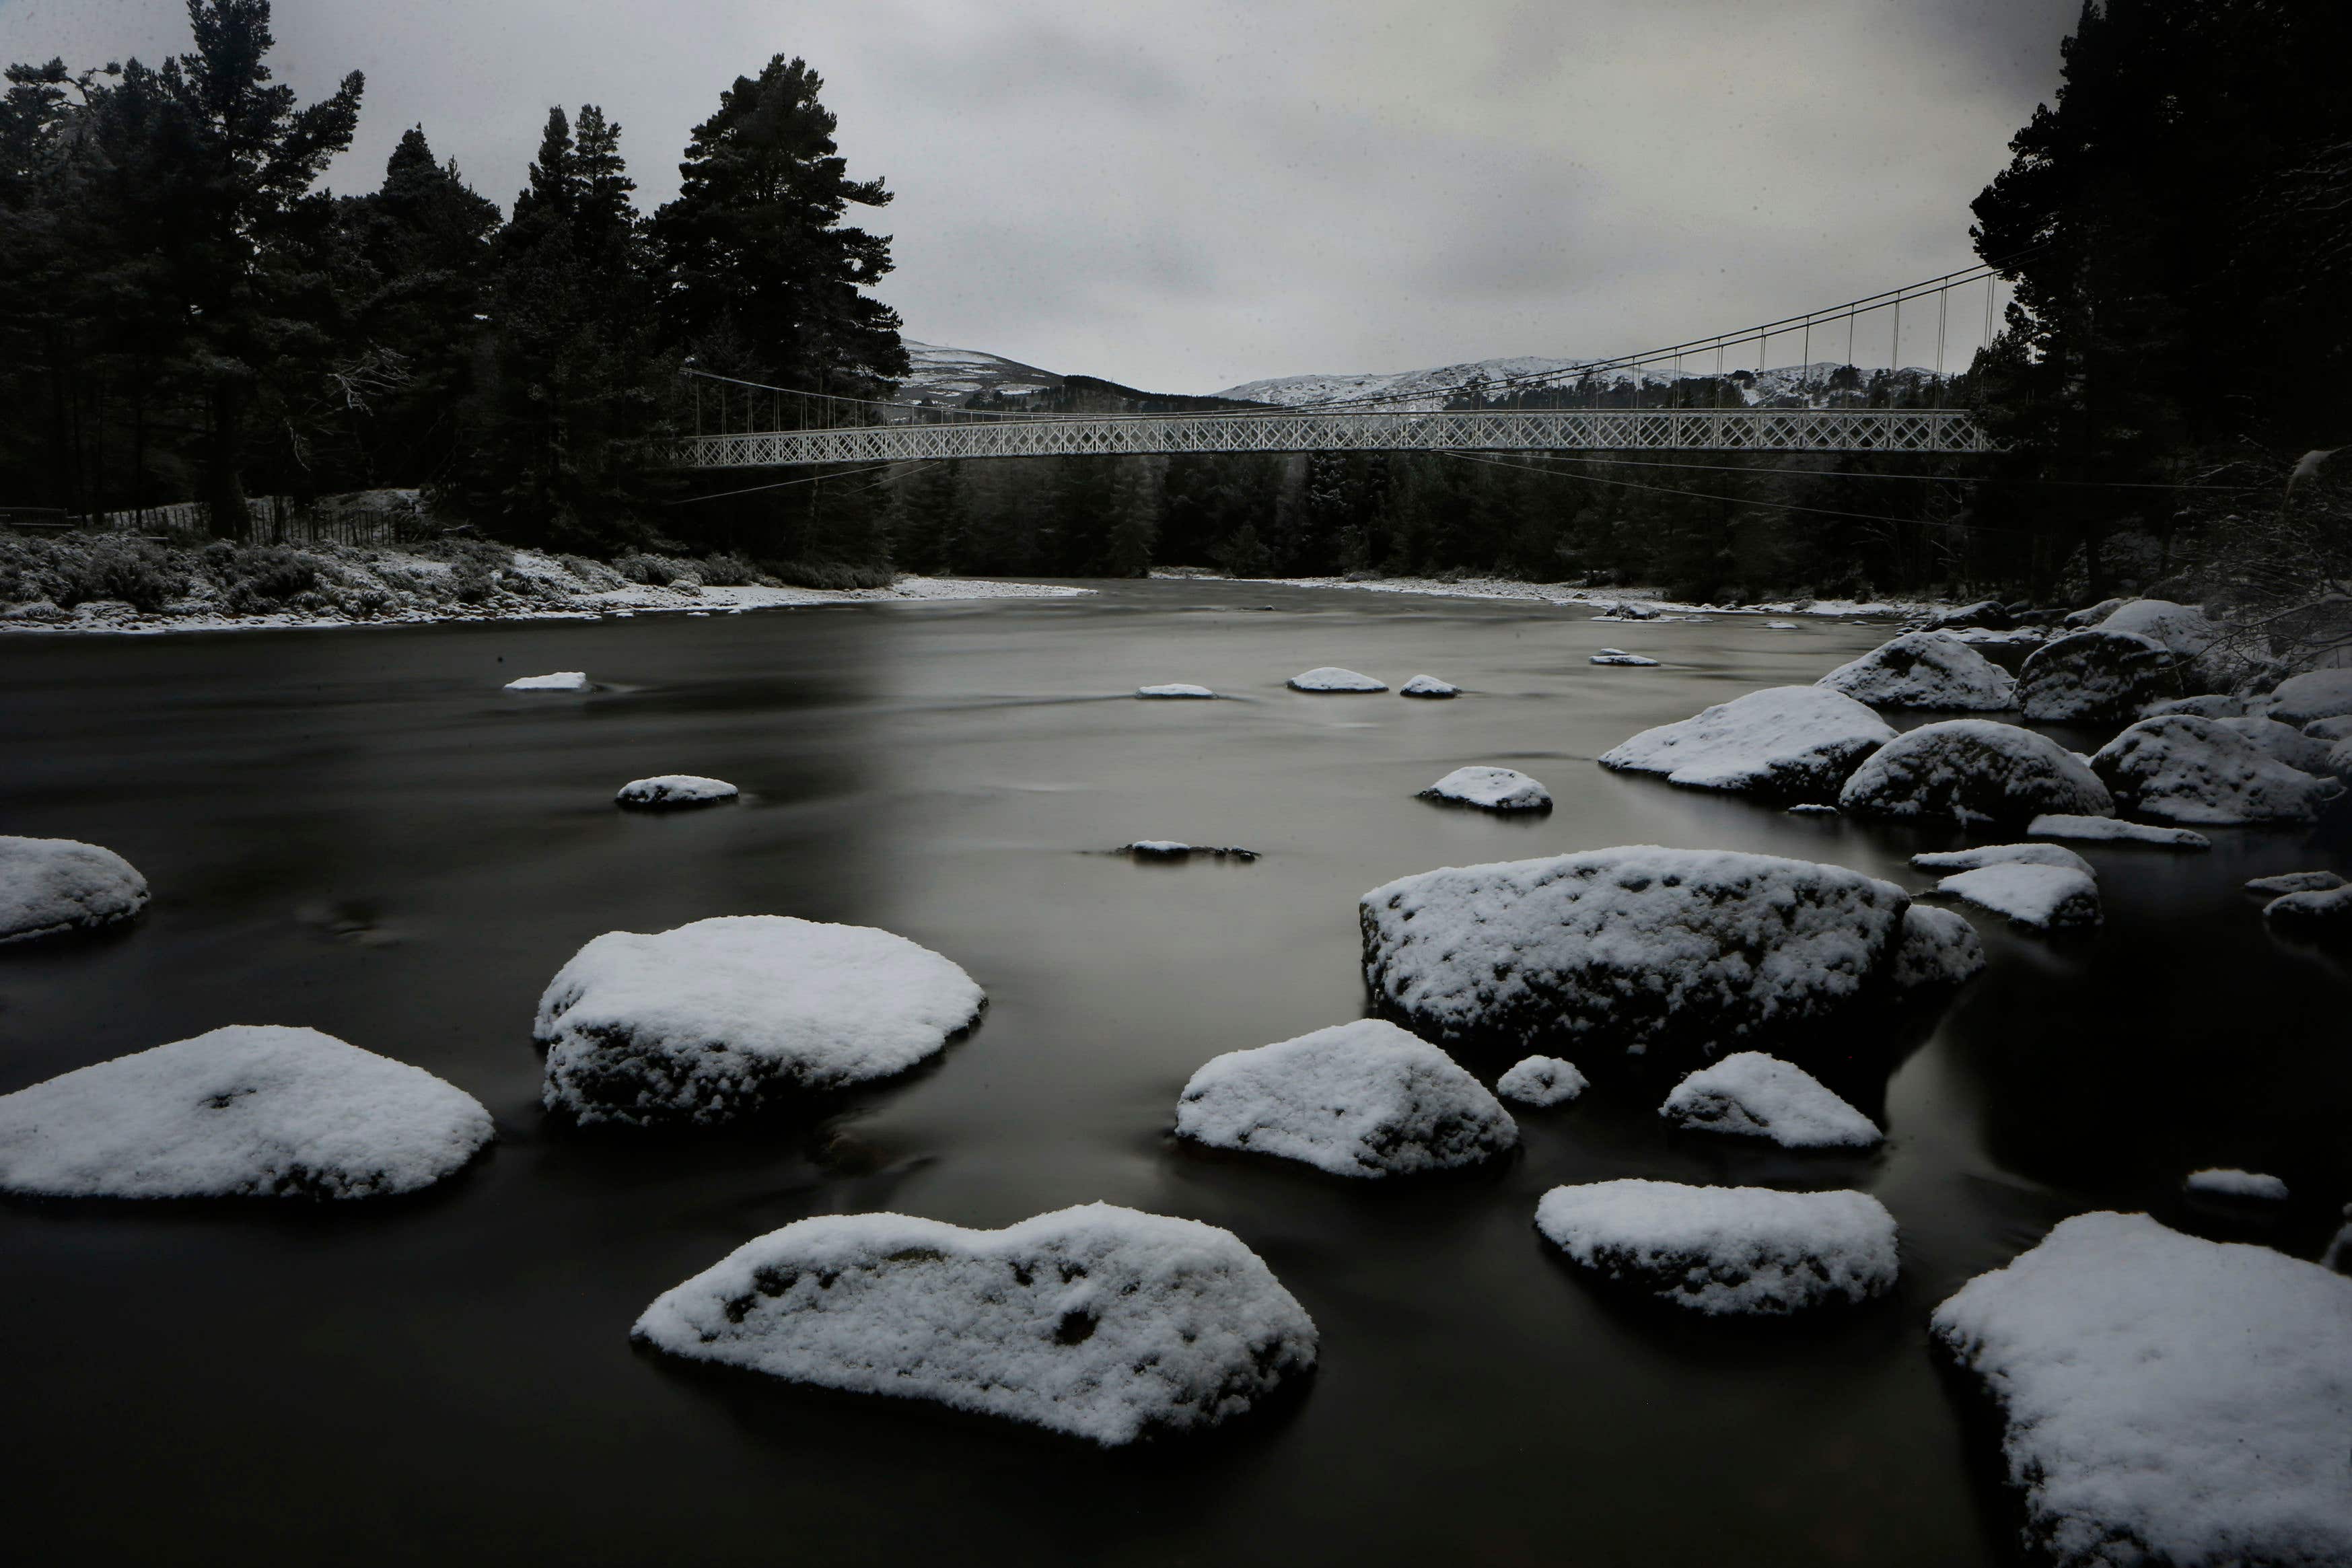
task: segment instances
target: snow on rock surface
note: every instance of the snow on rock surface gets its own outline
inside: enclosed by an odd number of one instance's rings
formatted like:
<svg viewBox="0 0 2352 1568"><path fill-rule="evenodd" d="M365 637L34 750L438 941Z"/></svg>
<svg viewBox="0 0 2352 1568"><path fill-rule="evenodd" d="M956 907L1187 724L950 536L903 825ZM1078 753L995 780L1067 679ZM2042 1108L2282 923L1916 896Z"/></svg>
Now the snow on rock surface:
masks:
<svg viewBox="0 0 2352 1568"><path fill-rule="evenodd" d="M2277 1176L2230 1168L2209 1168L2189 1173L2183 1183L2187 1192L2208 1196L2270 1202L2285 1202L2291 1194L2286 1184Z"/></svg>
<svg viewBox="0 0 2352 1568"><path fill-rule="evenodd" d="M2338 887L2331 889L2294 892L2274 900L2263 909L2265 920L2293 927L2314 928L2340 928L2352 921L2352 887Z"/></svg>
<svg viewBox="0 0 2352 1568"><path fill-rule="evenodd" d="M2352 715L2340 715L2333 717L2310 721L2301 725L2301 732L2311 738L2330 745L2352 738Z"/></svg>
<svg viewBox="0 0 2352 1568"><path fill-rule="evenodd" d="M2114 817L2063 814L2046 814L2035 817L2027 826L2028 837L2084 842L2133 843L2188 850L2207 850L2212 846L2209 837L2193 830L2124 822Z"/></svg>
<svg viewBox="0 0 2352 1568"><path fill-rule="evenodd" d="M1927 986L1958 986L1988 967L1982 942L1971 923L1959 913L1915 903L1906 913L1902 939L1893 973L1895 984L1906 991Z"/></svg>
<svg viewBox="0 0 2352 1568"><path fill-rule="evenodd" d="M135 917L150 900L146 879L119 855L103 847L68 839L0 836L0 944L101 928Z"/></svg>
<svg viewBox="0 0 2352 1568"><path fill-rule="evenodd" d="M2266 706L2268 716L2298 726L2326 719L2352 715L2352 668L2333 668L2305 672L2284 679L2272 690Z"/></svg>
<svg viewBox="0 0 2352 1568"><path fill-rule="evenodd" d="M2069 629L2080 629L2092 627L2131 601L2121 597L2114 597L2100 602L2094 605L2070 612L2062 618L2061 625Z"/></svg>
<svg viewBox="0 0 2352 1568"><path fill-rule="evenodd" d="M2253 879L2244 884L2246 890L2273 896L2305 892L2325 892L2346 886L2344 879L2332 871L2316 870L2279 874Z"/></svg>
<svg viewBox="0 0 2352 1568"><path fill-rule="evenodd" d="M2085 871L2062 867L2024 863L1992 864L1948 877L1938 882L1936 891L2001 915L2017 923L2042 931L2097 926L2104 918L2095 880Z"/></svg>
<svg viewBox="0 0 2352 1568"><path fill-rule="evenodd" d="M839 1390L932 1400L960 1410L1028 1423L1114 1447L1161 1431L1211 1426L1242 1413L1317 1360L1318 1332L1307 1312L1253 1251L1225 1229L1096 1202L988 1231L889 1213L825 1215L799 1221L744 1244L715 1265L658 1296L635 1323L631 1337L671 1353Z"/></svg>
<svg viewBox="0 0 2352 1568"><path fill-rule="evenodd" d="M1638 1178L1554 1187L1538 1203L1537 1229L1577 1263L1675 1303L1710 1314L1781 1314L1836 1302L1857 1303L1890 1289L1898 1273L1897 1232L1893 1217L1876 1198L1853 1191L1792 1193L1753 1187L1705 1187Z"/></svg>
<svg viewBox="0 0 2352 1568"><path fill-rule="evenodd" d="M1459 688L1428 674L1416 674L1402 685L1399 689L1402 696L1432 699L1447 699L1459 695Z"/></svg>
<svg viewBox="0 0 2352 1568"><path fill-rule="evenodd" d="M1554 802L1547 787L1530 776L1505 767L1467 766L1450 773L1419 794L1427 797L1503 812L1549 809Z"/></svg>
<svg viewBox="0 0 2352 1568"><path fill-rule="evenodd" d="M585 691L593 689L593 684L583 671L563 671L542 675L519 678L507 683L503 689L513 691Z"/></svg>
<svg viewBox="0 0 2352 1568"><path fill-rule="evenodd" d="M1915 854L1909 862L1916 868L1951 872L1972 870L1993 865L2023 864L2064 868L2086 876L2094 875L2091 864L2078 854L2057 845L2030 843L1979 846L1960 850Z"/></svg>
<svg viewBox="0 0 2352 1568"><path fill-rule="evenodd" d="M2005 710L2016 707L2016 679L1958 637L1932 631L1905 634L1822 677L1817 684L1837 690L1876 709L1958 710L1986 711Z"/></svg>
<svg viewBox="0 0 2352 1568"><path fill-rule="evenodd" d="M1319 667L1291 677L1287 683L1293 689L1307 692L1376 692L1388 690L1386 684L1355 671L1337 667Z"/></svg>
<svg viewBox="0 0 2352 1568"><path fill-rule="evenodd" d="M1496 1081L1496 1092L1503 1099L1538 1108L1548 1108L1573 1101L1590 1086L1584 1075L1570 1063L1559 1058L1538 1055L1525 1058L1505 1071Z"/></svg>
<svg viewBox="0 0 2352 1568"><path fill-rule="evenodd" d="M0 1098L0 1189L26 1195L148 1199L282 1196L342 1199L403 1194L425 1188L465 1166L494 1135L490 1115L474 1098L433 1075L305 1027L234 1026L87 1067Z"/></svg>
<svg viewBox="0 0 2352 1568"><path fill-rule="evenodd" d="M1830 794L1866 758L1894 738L1895 732L1874 711L1843 694L1820 686L1767 688L1706 710L1693 718L1643 731L1601 756L1601 765L1614 770L1664 774L1675 785L1785 795Z"/></svg>
<svg viewBox="0 0 2352 1568"><path fill-rule="evenodd" d="M1137 858L1181 860L1195 855L1255 862L1260 857L1257 851L1237 847L1196 846L1180 840L1135 840L1119 847L1119 851Z"/></svg>
<svg viewBox="0 0 2352 1568"><path fill-rule="evenodd" d="M708 805L738 798L740 793L737 786L725 781L696 775L661 775L632 781L618 791L615 797L617 804L642 808L673 808Z"/></svg>
<svg viewBox="0 0 2352 1568"><path fill-rule="evenodd" d="M2314 777L2291 768L2222 721L2187 715L2170 715L2135 722L2093 756L2093 767L2124 810L2172 822L2218 824L2310 821L2346 791L2341 782Z"/></svg>
<svg viewBox="0 0 2352 1568"><path fill-rule="evenodd" d="M2352 1280L2263 1247L2209 1242L2171 1231L2146 1215L2095 1212L2068 1219L2007 1267L1976 1278L1936 1309L1932 1331L2001 1406L2009 1479L2024 1493L2030 1539L2063 1568L2115 1568L2130 1563L2322 1565L2352 1562L2352 1468L2346 1463L2347 1432L2352 1432Z"/></svg>
<svg viewBox="0 0 2352 1568"><path fill-rule="evenodd" d="M2210 619L2200 608L2166 600L2143 598L2127 601L2097 624L2099 630L2143 635L2164 646L2174 662L2198 685L2212 690L2234 687L2255 672L2258 664L2227 645L2229 628Z"/></svg>
<svg viewBox="0 0 2352 1568"><path fill-rule="evenodd" d="M2329 746L2326 742L2306 735L2296 727L2259 716L2212 717L2208 720L2239 734L2285 766L2314 775L2329 774Z"/></svg>
<svg viewBox="0 0 2352 1568"><path fill-rule="evenodd" d="M2202 717L2220 719L2244 717L2250 710L2249 699L2229 694L2207 693L2156 703L2145 710L2144 716L2152 717L2170 713L2186 713Z"/></svg>
<svg viewBox="0 0 2352 1568"><path fill-rule="evenodd" d="M1604 649L1588 658L1590 664L1599 666L1651 668L1659 667L1660 660L1615 649Z"/></svg>
<svg viewBox="0 0 2352 1568"><path fill-rule="evenodd" d="M900 936L871 928L763 915L706 919L657 934L610 931L587 942L553 977L539 1005L533 1035L548 1048L543 1102L584 1122L719 1121L755 1110L781 1091L832 1089L898 1074L941 1050L948 1039L975 1023L986 1000L979 986L955 963Z"/></svg>
<svg viewBox="0 0 2352 1568"><path fill-rule="evenodd" d="M1136 688L1135 696L1143 699L1173 700L1198 700L1213 699L1217 694L1209 688L1191 683L1167 683Z"/></svg>
<svg viewBox="0 0 2352 1568"><path fill-rule="evenodd" d="M2132 719L2178 688L2170 653L2158 640L2139 634L2098 628L2072 633L2045 644L2027 658L2020 677L2019 701L2026 717L2037 722L2104 721Z"/></svg>
<svg viewBox="0 0 2352 1568"><path fill-rule="evenodd" d="M1873 1147L1882 1142L1882 1132L1865 1115L1800 1067L1761 1052L1745 1051L1733 1054L1681 1079L1663 1102L1658 1113L1680 1128L1761 1137L1790 1149Z"/></svg>
<svg viewBox="0 0 2352 1568"><path fill-rule="evenodd" d="M1453 1168L1480 1162L1514 1146L1518 1134L1514 1121L1495 1097L1442 1051L1392 1024L1359 1019L1276 1044L1221 1054L1197 1070L1179 1098L1176 1133L1209 1145L1297 1160L1341 1176L1375 1177Z"/></svg>
<svg viewBox="0 0 2352 1568"><path fill-rule="evenodd" d="M1437 1040L1492 1036L1530 1044L1546 1036L1595 1037L1638 1054L1658 1040L1717 1042L1827 1016L1891 983L1908 898L1895 886L1836 866L1739 852L1631 847L1421 873L1372 889L1359 902L1366 977L1376 999Z"/></svg>
<svg viewBox="0 0 2352 1568"><path fill-rule="evenodd" d="M1871 756L1847 780L1837 802L1847 814L1895 818L2010 825L2051 813L2110 816L2114 807L2107 787L2071 752L2036 731L1985 720L1954 720L1923 726L1898 736Z"/></svg>

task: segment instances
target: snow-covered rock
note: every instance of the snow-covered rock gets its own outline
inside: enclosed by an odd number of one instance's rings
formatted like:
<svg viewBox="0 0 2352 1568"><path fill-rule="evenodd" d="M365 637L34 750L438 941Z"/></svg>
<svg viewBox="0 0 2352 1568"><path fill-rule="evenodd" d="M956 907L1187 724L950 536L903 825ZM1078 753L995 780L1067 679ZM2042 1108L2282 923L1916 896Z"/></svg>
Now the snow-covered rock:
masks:
<svg viewBox="0 0 2352 1568"><path fill-rule="evenodd" d="M1786 795L1831 794L1866 758L1894 738L1895 731L1868 707L1826 687L1768 688L1706 709L1693 718L1643 731L1601 756L1601 765L1615 770L1664 774L1670 783L1687 787Z"/></svg>
<svg viewBox="0 0 2352 1568"><path fill-rule="evenodd" d="M1830 1015L1890 984L1908 898L1894 885L1838 867L1755 854L1630 847L1521 861L1433 870L1372 889L1360 902L1366 977L1375 997L1433 1039L1496 1037L1530 1045L1546 1037L1596 1037L1637 1054L1655 1041L1719 1042Z"/></svg>
<svg viewBox="0 0 2352 1568"><path fill-rule="evenodd" d="M1849 1191L1791 1193L1755 1187L1705 1187L1641 1178L1553 1187L1538 1203L1535 1223L1539 1232L1575 1262L1674 1303L1710 1314L1785 1314L1819 1305L1864 1301L1892 1288L1898 1270L1896 1226L1884 1205L1868 1194Z"/></svg>
<svg viewBox="0 0 2352 1568"><path fill-rule="evenodd" d="M762 1235L656 1299L634 1326L633 1338L675 1354L839 1390L933 1400L957 1409L1033 1424L1115 1447L1159 1431L1210 1426L1240 1414L1316 1361L1318 1336L1311 1319L1255 1254L1231 1233L1205 1224L1094 1203L987 1231L889 1213L822 1215Z"/></svg>
<svg viewBox="0 0 2352 1568"><path fill-rule="evenodd" d="M1658 1114L1681 1128L1759 1137L1790 1149L1872 1147L1882 1142L1882 1131L1863 1113L1812 1076L1793 1064L1759 1051L1737 1052L1684 1078L1663 1101Z"/></svg>
<svg viewBox="0 0 2352 1568"><path fill-rule="evenodd" d="M1604 649L1588 658L1590 664L1599 666L1620 667L1657 668L1660 664L1660 660L1615 649Z"/></svg>
<svg viewBox="0 0 2352 1568"><path fill-rule="evenodd" d="M2189 1173L2183 1184L2189 1194L2217 1198L2266 1202L2285 1202L2291 1196L2287 1184L2278 1176L2231 1168L2209 1168Z"/></svg>
<svg viewBox="0 0 2352 1568"><path fill-rule="evenodd" d="M2083 842L2131 843L2189 850L2207 850L2212 846L2209 837L2193 830L2124 822L2114 817L2056 813L2036 816L2027 826L2028 837Z"/></svg>
<svg viewBox="0 0 2352 1568"><path fill-rule="evenodd" d="M1822 677L1818 684L1842 692L1875 709L1913 709L2003 711L2016 706L2016 680L2008 672L1955 637L1937 632L1906 633Z"/></svg>
<svg viewBox="0 0 2352 1568"><path fill-rule="evenodd" d="M2345 879L2332 871L2316 870L2279 874L2252 879L2244 883L2246 890L2275 897L2294 893L2329 891L2346 886Z"/></svg>
<svg viewBox="0 0 2352 1568"><path fill-rule="evenodd" d="M1769 620L1763 623L1763 629L1788 631L1801 629L1796 623L1784 620Z"/></svg>
<svg viewBox="0 0 2352 1568"><path fill-rule="evenodd" d="M722 780L695 775L660 775L634 781L623 786L615 795L618 805L646 809L666 809L704 805L738 798L740 792L736 785Z"/></svg>
<svg viewBox="0 0 2352 1568"><path fill-rule="evenodd" d="M2219 824L2311 821L2346 791L2339 781L2314 777L2282 763L2257 744L2221 721L2186 715L2170 715L2135 722L2093 756L2093 768L2124 810L2172 822Z"/></svg>
<svg viewBox="0 0 2352 1568"><path fill-rule="evenodd" d="M1843 785L1838 804L1847 814L1912 820L1956 820L1961 823L2015 824L2049 812L2108 816L2114 809L2107 787L2071 752L2036 731L1985 720L1955 720L1927 725L1896 737L1863 763Z"/></svg>
<svg viewBox="0 0 2352 1568"><path fill-rule="evenodd" d="M2260 716L2216 717L2206 720L2235 732L2285 766L2312 775L2325 776L2330 773L2328 743L2307 735L2295 727Z"/></svg>
<svg viewBox="0 0 2352 1568"><path fill-rule="evenodd" d="M1337 667L1319 667L1291 677L1287 684L1294 689L1305 692L1333 693L1378 692L1388 690L1385 683L1354 671Z"/></svg>
<svg viewBox="0 0 2352 1568"><path fill-rule="evenodd" d="M2143 1215L2093 1213L2068 1219L2010 1266L1974 1279L1935 1310L1933 1331L1987 1387L2005 1416L2003 1448L2011 1481L2024 1492L2030 1540L2063 1568L2111 1568L2126 1563L2321 1565L2352 1561L2352 1477L2345 1458L2352 1420L2352 1280L2263 1247L2210 1242L2173 1232Z"/></svg>
<svg viewBox="0 0 2352 1568"><path fill-rule="evenodd" d="M129 1198L300 1197L353 1198L409 1193L434 1184L466 1165L494 1134L490 1115L470 1096L431 1074L306 1027L235 1026L86 1067L0 1098L0 1190L37 1196Z"/></svg>
<svg viewBox="0 0 2352 1568"><path fill-rule="evenodd" d="M2088 877L2094 875L2092 865L2079 855L2058 845L2028 843L1979 846L1959 850L1915 854L1910 862L1915 868L1948 872L1968 871L1996 865L2022 864L2063 868Z"/></svg>
<svg viewBox="0 0 2352 1568"><path fill-rule="evenodd" d="M1459 695L1459 688L1425 673L1414 675L1399 688L1400 694L1408 697L1430 699L1449 699Z"/></svg>
<svg viewBox="0 0 2352 1568"><path fill-rule="evenodd" d="M145 879L118 854L100 847L68 839L0 836L0 944L103 928L137 916L150 900Z"/></svg>
<svg viewBox="0 0 2352 1568"><path fill-rule="evenodd" d="M1944 878L1936 891L2001 915L2016 923L2041 930L2072 929L2099 925L2104 918L2095 879L2087 872L2062 867L2024 863L1994 864Z"/></svg>
<svg viewBox="0 0 2352 1568"><path fill-rule="evenodd" d="M1906 991L1936 986L1959 986L1984 970L1988 963L1981 941L1969 921L1956 912L1915 903L1906 912L1893 973L1896 987Z"/></svg>
<svg viewBox="0 0 2352 1568"><path fill-rule="evenodd" d="M1188 683L1165 683L1139 687L1135 691L1136 698L1156 700L1206 700L1215 698L1217 694L1207 687Z"/></svg>
<svg viewBox="0 0 2352 1568"><path fill-rule="evenodd" d="M2341 931L2352 928L2352 887L2339 887L2332 889L2295 892L2275 899L2263 909L2265 919L2276 924L2312 931Z"/></svg>
<svg viewBox="0 0 2352 1568"><path fill-rule="evenodd" d="M2108 616L2130 602L2127 598L2114 597L2087 607L2076 610L2064 616L2060 624L2069 629L2081 629L2095 626Z"/></svg>
<svg viewBox="0 0 2352 1568"><path fill-rule="evenodd" d="M1945 611L1934 617L1930 625L1933 630L1954 630L1977 627L1994 630L2007 630L2015 625L2014 617L2007 608L1998 601L1989 599Z"/></svg>
<svg viewBox="0 0 2352 1568"><path fill-rule="evenodd" d="M2352 715L2338 715L2334 717L2310 721L2301 725L2301 732L2308 737L2332 746L2340 742L2352 738Z"/></svg>
<svg viewBox="0 0 2352 1568"><path fill-rule="evenodd" d="M2178 685L2171 655L2159 641L2136 633L2096 628L2069 634L2043 645L2027 658L2019 679L2019 702L2026 717L2037 722L2110 721L2135 718L2149 705L2168 699Z"/></svg>
<svg viewBox="0 0 2352 1568"><path fill-rule="evenodd" d="M541 675L519 678L505 684L504 689L514 691L585 691L593 689L593 684L583 671L562 671Z"/></svg>
<svg viewBox="0 0 2352 1568"><path fill-rule="evenodd" d="M886 931L779 916L709 918L656 934L610 931L587 942L554 976L539 1004L533 1034L548 1049L543 1102L584 1122L718 1121L750 1111L793 1089L827 1089L895 1075L930 1057L978 1019L985 996L964 971L939 954Z"/></svg>
<svg viewBox="0 0 2352 1568"><path fill-rule="evenodd" d="M2198 607L2164 600L2145 598L2128 601L2101 621L2097 629L2147 636L2165 647L2175 664L2195 686L2210 690L2234 689L2258 671L2259 663L2238 652L2230 642L2230 628L2210 619Z"/></svg>
<svg viewBox="0 0 2352 1568"><path fill-rule="evenodd" d="M1538 1108L1547 1108L1573 1101L1590 1086L1584 1075L1570 1062L1556 1057L1535 1055L1525 1058L1505 1071L1496 1081L1496 1092L1503 1099Z"/></svg>
<svg viewBox="0 0 2352 1568"><path fill-rule="evenodd" d="M2298 726L2322 720L2352 715L2352 668L2333 668L2301 673L2284 679L2271 692L2266 707L2268 716Z"/></svg>
<svg viewBox="0 0 2352 1568"><path fill-rule="evenodd" d="M2185 713L2201 717L2222 719L2243 717L2251 711L2250 701L2261 701L2231 694L2205 693L2153 704L2145 710L2143 716L2153 717L2171 713Z"/></svg>
<svg viewBox="0 0 2352 1568"><path fill-rule="evenodd" d="M1419 794L1426 797L1504 812L1549 809L1553 803L1548 788L1530 776L1505 767L1467 766L1450 773Z"/></svg>
<svg viewBox="0 0 2352 1568"><path fill-rule="evenodd" d="M1119 847L1117 852L1127 854L1135 858L1151 860L1183 860L1195 855L1252 862L1260 858L1258 851L1238 847L1199 846L1177 840L1145 839L1133 841Z"/></svg>
<svg viewBox="0 0 2352 1568"><path fill-rule="evenodd" d="M1453 1168L1481 1162L1516 1144L1516 1123L1494 1096L1442 1051L1392 1024L1360 1019L1268 1046L1226 1053L1208 1061L1192 1077L1179 1098L1176 1133L1208 1145L1297 1160L1339 1175L1375 1177Z"/></svg>
<svg viewBox="0 0 2352 1568"><path fill-rule="evenodd" d="M1785 808L1786 814L1803 816L1835 816L1841 814L1836 806L1823 803L1811 802L1792 805Z"/></svg>

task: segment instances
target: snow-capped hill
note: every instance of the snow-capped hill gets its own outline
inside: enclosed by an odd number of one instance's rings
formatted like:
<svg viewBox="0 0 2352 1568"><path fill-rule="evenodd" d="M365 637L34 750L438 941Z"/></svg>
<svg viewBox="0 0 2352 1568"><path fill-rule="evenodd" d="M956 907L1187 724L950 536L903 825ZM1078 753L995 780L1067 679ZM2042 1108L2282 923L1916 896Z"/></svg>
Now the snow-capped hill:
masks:
<svg viewBox="0 0 2352 1568"><path fill-rule="evenodd" d="M1059 374L985 352L931 344L903 339L912 367L899 384L897 401L910 403L960 404L974 393L986 392L1014 395L1058 388L1065 379Z"/></svg>
<svg viewBox="0 0 2352 1568"><path fill-rule="evenodd" d="M1512 356L1402 373L1334 374L1271 378L1245 383L1215 395L1221 397L1294 407L1376 397L1399 411L1435 410L1473 380L1483 379L1498 398L1532 377L1561 390L1577 386L1580 371L1595 360ZM1837 361L1817 361L1758 371L1727 365L1722 374L1748 405L1791 399L1818 406L1828 402L1843 363ZM1716 375L1713 357L1693 354L1677 366L1672 360L1642 363L1638 379L1644 388ZM1598 374L1603 387L1620 389L1633 385L1637 374L1632 366L1618 364ZM1906 379L1927 381L1934 374L1924 367L1907 367L1901 374ZM1860 388L1877 372L1864 368L1848 384Z"/></svg>
<svg viewBox="0 0 2352 1568"><path fill-rule="evenodd" d="M1478 376L1492 384L1510 378L1572 372L1589 361L1528 356L1511 356L1401 373L1313 374L1264 379L1242 384L1215 395L1223 398L1295 406L1372 396L1413 398L1399 406L1438 409L1454 389Z"/></svg>

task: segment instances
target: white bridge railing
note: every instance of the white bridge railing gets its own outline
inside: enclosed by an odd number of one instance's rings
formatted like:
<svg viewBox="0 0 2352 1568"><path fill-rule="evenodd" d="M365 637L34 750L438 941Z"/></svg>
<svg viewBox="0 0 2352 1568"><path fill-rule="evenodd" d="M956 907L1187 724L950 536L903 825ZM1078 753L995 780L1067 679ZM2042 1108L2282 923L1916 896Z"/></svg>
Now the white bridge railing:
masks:
<svg viewBox="0 0 2352 1568"><path fill-rule="evenodd" d="M1969 411L1962 409L1833 409L1751 408L1223 414L996 419L738 433L689 437L677 443L673 461L683 468L729 468L946 458L1241 452L1643 450L1934 454L1984 452L1993 447Z"/></svg>

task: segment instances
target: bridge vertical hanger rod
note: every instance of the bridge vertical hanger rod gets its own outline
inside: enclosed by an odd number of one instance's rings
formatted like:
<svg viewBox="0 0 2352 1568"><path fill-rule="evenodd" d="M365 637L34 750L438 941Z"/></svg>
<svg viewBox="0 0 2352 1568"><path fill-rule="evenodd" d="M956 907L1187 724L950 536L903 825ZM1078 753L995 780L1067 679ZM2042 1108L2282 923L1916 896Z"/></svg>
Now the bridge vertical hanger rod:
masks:
<svg viewBox="0 0 2352 1568"><path fill-rule="evenodd" d="M1943 370L1946 349L1946 341L1948 293L1948 289L1939 289L1937 293L1938 306L1938 317L1935 369L1936 379L1939 388L1943 378Z"/></svg>
<svg viewBox="0 0 2352 1568"><path fill-rule="evenodd" d="M1890 372L1900 373L1900 308L1902 300L1899 292L1893 301L1890 355ZM1896 385L1892 373L1889 383L1890 407Z"/></svg>
<svg viewBox="0 0 2352 1568"><path fill-rule="evenodd" d="M1811 317L1809 313L1804 321L1799 385L1806 407L1810 408L1812 405L1812 398L1810 387L1810 348Z"/></svg>

